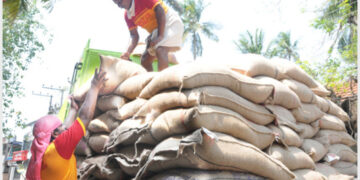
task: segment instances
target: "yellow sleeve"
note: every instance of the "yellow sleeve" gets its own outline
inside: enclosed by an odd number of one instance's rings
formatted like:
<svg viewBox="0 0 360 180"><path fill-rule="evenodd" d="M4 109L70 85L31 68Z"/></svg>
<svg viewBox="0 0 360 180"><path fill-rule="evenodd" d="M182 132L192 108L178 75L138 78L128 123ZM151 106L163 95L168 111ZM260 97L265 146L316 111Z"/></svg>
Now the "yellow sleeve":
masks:
<svg viewBox="0 0 360 180"><path fill-rule="evenodd" d="M83 130L84 134L85 137L86 134L86 129L82 121L78 116L77 119L77 120L81 126Z"/></svg>

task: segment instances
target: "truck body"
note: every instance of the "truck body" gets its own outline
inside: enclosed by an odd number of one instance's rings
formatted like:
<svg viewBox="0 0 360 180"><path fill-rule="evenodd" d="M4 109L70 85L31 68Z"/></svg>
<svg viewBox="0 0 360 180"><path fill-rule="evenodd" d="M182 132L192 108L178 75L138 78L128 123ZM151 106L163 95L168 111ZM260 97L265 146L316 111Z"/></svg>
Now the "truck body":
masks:
<svg viewBox="0 0 360 180"><path fill-rule="evenodd" d="M69 94L71 94L87 82L89 78L93 76L95 69L100 66L100 56L98 55L103 55L116 57L120 57L122 53L120 52L111 51L98 49L90 48L90 40L88 40L83 52L82 56L79 62L76 63L74 68L73 75L71 81L71 86L69 90ZM145 49L145 44L140 42L130 57L131 61L136 63L141 64L140 58L142 53ZM66 116L67 116L70 105L67 99L63 103L57 115L63 122ZM158 72L158 61L155 59L153 62L153 70ZM169 66L173 65L173 63L169 63Z"/></svg>

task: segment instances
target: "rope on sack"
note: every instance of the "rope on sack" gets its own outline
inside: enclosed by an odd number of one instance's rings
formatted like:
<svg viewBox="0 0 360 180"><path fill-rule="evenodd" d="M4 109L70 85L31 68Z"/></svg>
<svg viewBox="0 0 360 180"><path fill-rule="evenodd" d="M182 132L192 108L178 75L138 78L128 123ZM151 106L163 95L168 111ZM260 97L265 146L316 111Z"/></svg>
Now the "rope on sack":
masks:
<svg viewBox="0 0 360 180"><path fill-rule="evenodd" d="M140 129L141 130L136 133L140 136L139 137L135 142L134 145L135 153L133 157L134 160L138 155L138 144L140 144L142 139L141 140L142 135L143 137L145 133L146 135L146 132L150 131L150 127L149 124L147 125Z"/></svg>

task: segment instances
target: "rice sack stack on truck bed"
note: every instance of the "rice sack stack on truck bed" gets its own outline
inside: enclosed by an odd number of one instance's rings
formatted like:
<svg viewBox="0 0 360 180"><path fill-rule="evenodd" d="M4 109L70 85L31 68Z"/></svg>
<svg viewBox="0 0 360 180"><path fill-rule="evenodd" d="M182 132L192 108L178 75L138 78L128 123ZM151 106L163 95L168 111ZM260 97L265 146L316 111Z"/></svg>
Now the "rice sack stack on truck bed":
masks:
<svg viewBox="0 0 360 180"><path fill-rule="evenodd" d="M123 66L129 63L117 58L102 56L101 69L112 72L107 76L112 84L98 99L97 106L99 110L95 119L89 124L88 135L77 149L77 153L84 161L78 163L80 179L98 178L103 179L164 179L172 177L180 178L187 177L208 179L213 177L227 179L249 178L254 179L326 179L332 177L342 177L351 178L356 175L356 153L349 148L357 142L344 130L344 122L348 120L347 114L325 97L329 92L296 65L284 60L269 60L263 57L249 54L242 60L220 62L196 62L172 66L160 72L145 72L141 66L130 65L125 72ZM109 61L116 65L104 66ZM329 172L325 167L333 168Z"/></svg>

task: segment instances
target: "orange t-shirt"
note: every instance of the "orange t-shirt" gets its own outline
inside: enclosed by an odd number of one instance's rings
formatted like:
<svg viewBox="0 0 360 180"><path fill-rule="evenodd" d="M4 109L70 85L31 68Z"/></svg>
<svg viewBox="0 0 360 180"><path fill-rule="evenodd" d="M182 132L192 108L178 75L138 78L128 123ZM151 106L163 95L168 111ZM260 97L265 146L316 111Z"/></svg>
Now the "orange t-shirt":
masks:
<svg viewBox="0 0 360 180"><path fill-rule="evenodd" d="M162 6L166 14L168 9L166 5L160 0L134 0L135 8L135 16L133 16L130 20L127 15L127 11L125 11L125 20L129 29L130 30L134 29L138 26L139 26L145 29L150 33L155 29L158 27L156 16L154 8L159 4Z"/></svg>
<svg viewBox="0 0 360 180"><path fill-rule="evenodd" d="M70 128L59 135L54 141L50 143L45 152L43 156L42 164L41 169L41 180L68 180L77 179L76 159L73 153L78 143L85 134L85 127L79 117Z"/></svg>

